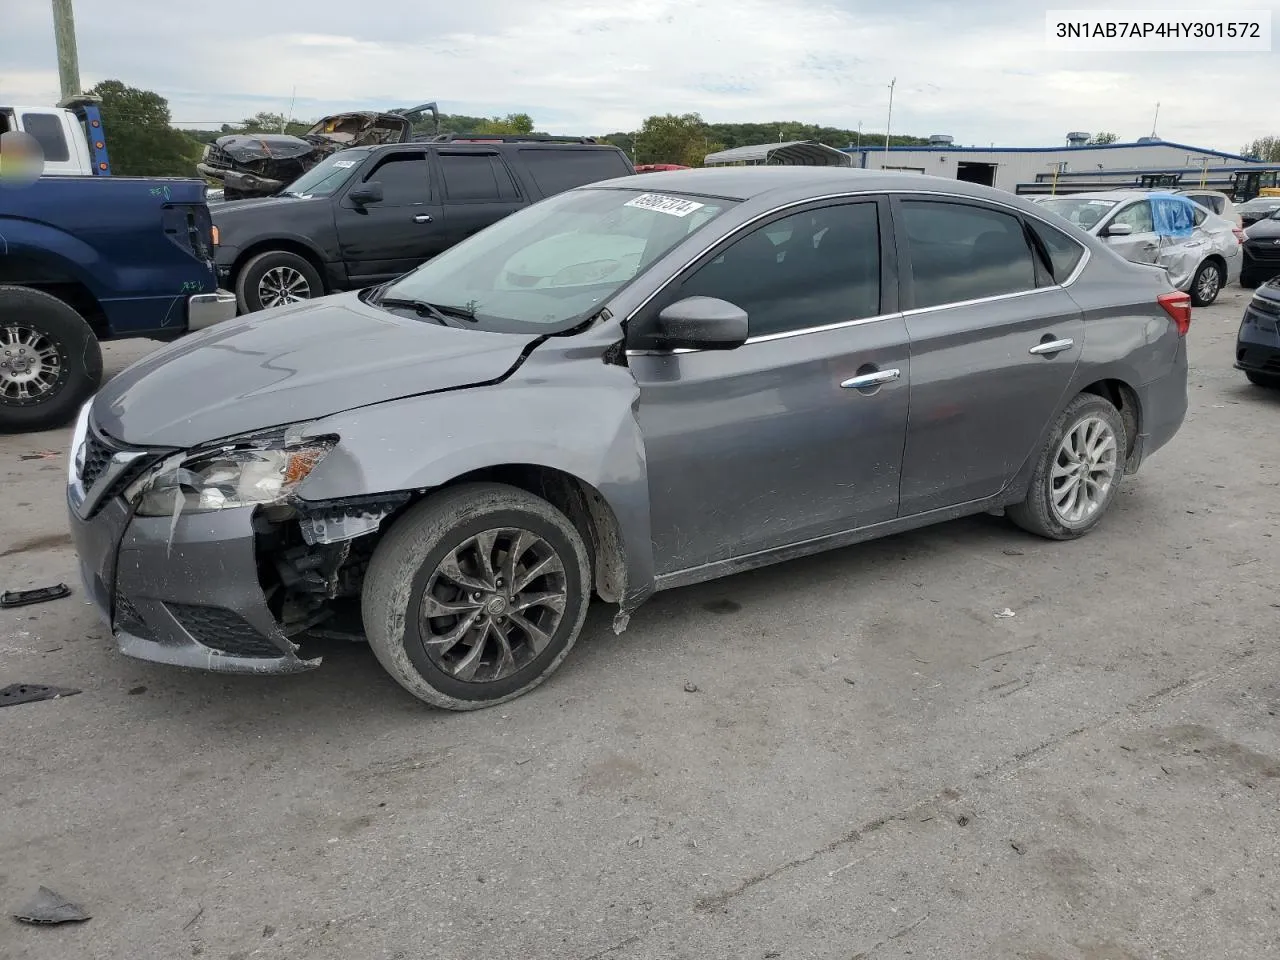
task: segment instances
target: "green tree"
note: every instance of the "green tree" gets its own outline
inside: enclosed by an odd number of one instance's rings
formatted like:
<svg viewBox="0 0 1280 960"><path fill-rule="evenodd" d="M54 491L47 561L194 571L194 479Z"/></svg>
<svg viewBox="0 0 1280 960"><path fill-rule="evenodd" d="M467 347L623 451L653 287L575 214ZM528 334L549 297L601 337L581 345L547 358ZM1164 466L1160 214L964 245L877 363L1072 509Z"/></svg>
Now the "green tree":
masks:
<svg viewBox="0 0 1280 960"><path fill-rule="evenodd" d="M527 114L521 113L509 114L504 117L494 117L482 121L469 131L459 131L493 135L514 135L531 134L534 128L533 119Z"/></svg>
<svg viewBox="0 0 1280 960"><path fill-rule="evenodd" d="M1256 139L1241 149L1243 155L1255 158L1266 163L1280 163L1280 137L1274 136L1267 136Z"/></svg>
<svg viewBox="0 0 1280 960"><path fill-rule="evenodd" d="M102 100L100 105L113 172L125 176L162 176L189 177L195 175L194 167L201 150L200 144L170 125L171 117L167 101L154 92L131 87L118 80L105 80L88 91Z"/></svg>
<svg viewBox="0 0 1280 960"><path fill-rule="evenodd" d="M1088 139L1087 143L1091 145L1102 145L1114 143L1118 141L1118 137L1115 133L1107 132L1101 132L1094 135Z"/></svg>
<svg viewBox="0 0 1280 960"><path fill-rule="evenodd" d="M654 115L645 119L639 132L634 135L633 146L636 164L671 163L697 167L702 165L706 155L724 149L724 144L713 137L711 130L698 113Z"/></svg>
<svg viewBox="0 0 1280 960"><path fill-rule="evenodd" d="M295 136L299 136L309 130L313 124L305 122L290 120L280 113L260 112L253 116L244 119L236 132L249 133L282 133Z"/></svg>

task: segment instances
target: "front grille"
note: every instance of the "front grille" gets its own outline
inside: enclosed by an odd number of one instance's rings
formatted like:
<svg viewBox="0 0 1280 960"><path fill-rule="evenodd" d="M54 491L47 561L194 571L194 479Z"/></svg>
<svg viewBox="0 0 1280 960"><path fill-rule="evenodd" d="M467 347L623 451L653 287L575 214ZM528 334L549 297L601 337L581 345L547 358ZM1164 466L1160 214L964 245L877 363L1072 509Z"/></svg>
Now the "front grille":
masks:
<svg viewBox="0 0 1280 960"><path fill-rule="evenodd" d="M1247 241L1244 247L1245 254L1251 259L1270 262L1275 261L1280 261L1280 244L1272 240L1264 241Z"/></svg>
<svg viewBox="0 0 1280 960"><path fill-rule="evenodd" d="M1256 297L1250 301L1247 309L1252 312L1273 317L1280 317L1280 302L1273 301L1259 297Z"/></svg>
<svg viewBox="0 0 1280 960"><path fill-rule="evenodd" d="M124 446L103 434L90 425L85 438L84 461L80 473L80 485L87 494L102 476L118 453L144 453L136 458L115 479L97 500L93 513L112 499L123 494L127 487L160 459L161 454L142 451Z"/></svg>
<svg viewBox="0 0 1280 960"><path fill-rule="evenodd" d="M193 638L203 646L228 655L249 658L277 658L284 655L282 651L240 616L232 611L223 608L167 603L167 608Z"/></svg>
<svg viewBox="0 0 1280 960"><path fill-rule="evenodd" d="M81 470L81 484L86 491L91 488L110 463L115 451L100 439L90 430L86 437L84 450L85 454L83 466Z"/></svg>
<svg viewBox="0 0 1280 960"><path fill-rule="evenodd" d="M233 169L234 165L228 155L220 148L210 143L203 158L203 162L211 167L219 169Z"/></svg>

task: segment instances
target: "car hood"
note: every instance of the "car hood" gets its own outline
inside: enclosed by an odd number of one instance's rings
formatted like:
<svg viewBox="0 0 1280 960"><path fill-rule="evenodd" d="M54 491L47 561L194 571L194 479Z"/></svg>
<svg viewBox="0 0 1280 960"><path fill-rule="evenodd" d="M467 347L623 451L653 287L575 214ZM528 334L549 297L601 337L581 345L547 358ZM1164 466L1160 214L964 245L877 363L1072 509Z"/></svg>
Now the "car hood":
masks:
<svg viewBox="0 0 1280 960"><path fill-rule="evenodd" d="M1246 237L1251 240L1268 239L1280 239L1280 220L1265 219L1258 221L1246 228Z"/></svg>
<svg viewBox="0 0 1280 960"><path fill-rule="evenodd" d="M231 134L216 139L215 145L235 161L243 163L265 159L270 160L293 159L309 154L315 150L315 145L303 139L294 136L281 134Z"/></svg>
<svg viewBox="0 0 1280 960"><path fill-rule="evenodd" d="M223 323L177 341L138 362L107 383L94 400L93 419L99 430L129 445L183 448L282 425L310 420L384 401L500 380L517 365L526 348L540 338L535 335L501 334L449 327L384 311L364 303L353 292L257 313Z"/></svg>
<svg viewBox="0 0 1280 960"><path fill-rule="evenodd" d="M310 202L307 198L292 196L271 196L232 200L225 200L218 205L214 218L216 222L239 216L246 212L265 210Z"/></svg>

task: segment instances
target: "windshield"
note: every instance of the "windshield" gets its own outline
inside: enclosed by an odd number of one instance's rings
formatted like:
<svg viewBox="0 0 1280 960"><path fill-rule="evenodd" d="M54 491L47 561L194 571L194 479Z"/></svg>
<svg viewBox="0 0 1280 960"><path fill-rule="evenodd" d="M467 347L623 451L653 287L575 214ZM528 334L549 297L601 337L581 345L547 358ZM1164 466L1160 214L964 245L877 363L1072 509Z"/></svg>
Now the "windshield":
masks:
<svg viewBox="0 0 1280 960"><path fill-rule="evenodd" d="M465 317L455 322L490 331L551 333L570 328L596 311L600 305L677 244L733 205L734 201L699 196L646 194L641 191L585 188L559 194L501 220L387 286L373 300L415 301L432 304L450 315Z"/></svg>
<svg viewBox="0 0 1280 960"><path fill-rule="evenodd" d="M347 150L336 152L308 171L283 190L286 195L303 197L328 196L337 191L355 172L368 155L368 150Z"/></svg>
<svg viewBox="0 0 1280 960"><path fill-rule="evenodd" d="M1041 203L1043 207L1087 230L1091 229L1110 211L1117 205L1118 201L1101 199L1087 199L1075 197L1065 197L1046 200Z"/></svg>

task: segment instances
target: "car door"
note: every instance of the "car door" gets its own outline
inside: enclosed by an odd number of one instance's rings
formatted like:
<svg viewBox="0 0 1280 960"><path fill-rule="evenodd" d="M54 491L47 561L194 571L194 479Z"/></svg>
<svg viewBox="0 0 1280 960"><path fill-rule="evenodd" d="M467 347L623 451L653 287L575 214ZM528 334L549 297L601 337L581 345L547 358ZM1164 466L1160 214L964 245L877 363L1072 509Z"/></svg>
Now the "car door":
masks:
<svg viewBox="0 0 1280 960"><path fill-rule="evenodd" d="M447 245L443 221L443 210L437 191L433 191L426 150L389 151L375 156L369 172L348 184L342 196L335 205L335 223L341 255L352 287L375 284L400 276L442 251ZM353 191L375 183L380 185L383 194L380 201L360 203L350 198Z"/></svg>
<svg viewBox="0 0 1280 960"><path fill-rule="evenodd" d="M452 246L527 205L528 201L521 193L499 152L460 148L455 150L439 150L434 157L444 190L445 208L445 235L448 245Z"/></svg>
<svg viewBox="0 0 1280 960"><path fill-rule="evenodd" d="M1019 212L979 201L904 196L893 200L903 284L903 307L911 354L911 410L902 465L900 516L910 517L995 496L1016 474L1057 409L1079 363L1085 334L1082 312L1062 286L1084 254L1083 247L1043 221L1026 219L1065 251L1056 266L1038 251Z"/></svg>
<svg viewBox="0 0 1280 960"><path fill-rule="evenodd" d="M665 353L632 352L628 360L640 390L637 414L644 440L656 569L660 575L754 554L892 519L897 513L899 471L907 419L910 366L905 326L898 312L887 201L868 199L807 207L778 215L727 240L679 277L632 324L640 332L662 307L689 296L717 297L739 305L749 316L749 340L736 350Z"/></svg>
<svg viewBox="0 0 1280 960"><path fill-rule="evenodd" d="M1127 260L1140 263L1158 264L1161 250L1160 239L1155 230L1151 203L1143 198L1123 204L1105 221L1098 228L1097 235ZM1128 230L1126 234L1112 233L1111 228L1117 225Z"/></svg>

